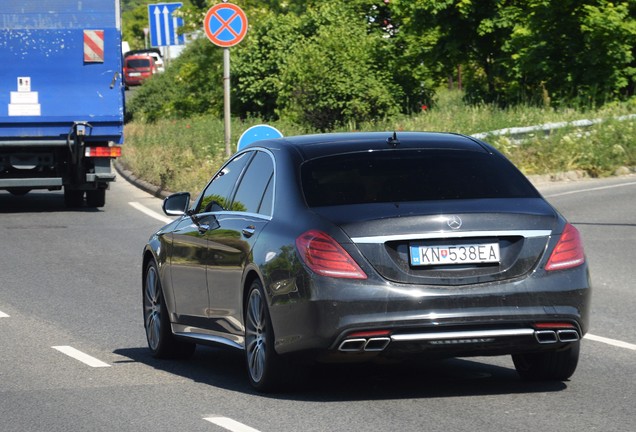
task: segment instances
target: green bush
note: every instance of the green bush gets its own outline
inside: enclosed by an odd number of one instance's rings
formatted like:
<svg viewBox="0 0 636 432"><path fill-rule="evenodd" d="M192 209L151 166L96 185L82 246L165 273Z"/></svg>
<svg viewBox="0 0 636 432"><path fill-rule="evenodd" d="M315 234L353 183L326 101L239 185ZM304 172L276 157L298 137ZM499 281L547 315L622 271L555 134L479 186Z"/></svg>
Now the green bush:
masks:
<svg viewBox="0 0 636 432"><path fill-rule="evenodd" d="M355 127L361 122L377 120L397 115L400 111L399 102L402 98L402 89L392 82L391 75L386 68L386 63L382 63L374 54L378 36L367 33L364 25L354 25L350 19L342 20L319 28L316 35L296 44L287 57L281 76L282 84L277 101L279 116L319 130L328 130L338 125L349 124Z"/></svg>
<svg viewBox="0 0 636 432"><path fill-rule="evenodd" d="M338 125L351 124L394 116L403 109L404 91L395 82L395 74L383 49L388 45L380 32L370 31L368 18L359 14L355 4L326 3L316 8L310 8L304 15L264 13L253 27L245 45L238 47L232 73L233 81L237 90L238 111L241 116L255 115L267 119L285 118L315 130L326 130Z"/></svg>
<svg viewBox="0 0 636 432"><path fill-rule="evenodd" d="M125 131L126 143L123 150L122 162L139 177L171 191L186 190L196 195L226 158L223 121L211 115L178 120L161 120L152 125L136 121L129 123ZM636 167L636 120L620 121L610 120L589 128L566 128L553 131L549 136L537 133L521 144L515 143L508 137L492 137L485 140L500 149L526 174L549 174L572 170L581 170L592 176L607 176L621 166ZM636 109L636 98L624 103L607 104L600 109L583 112L575 109L561 110L547 109L534 106L518 106L502 109L494 105L465 105L462 92L441 90L435 106L415 115L402 115L395 118L360 124L358 130L366 131L398 131L432 131L439 131L472 134L506 128L583 119L611 119L631 113ZM286 119L268 122L287 136L309 133L314 129L303 127ZM250 127L264 121L257 118L242 120L234 118L232 122L232 145L234 150L239 136ZM352 131L352 125L343 125L333 130L340 132Z"/></svg>
<svg viewBox="0 0 636 432"><path fill-rule="evenodd" d="M207 39L201 38L191 43L185 51L167 67L165 72L154 76L145 82L135 93L127 107L128 116L135 120L151 122L155 122L161 119L186 118L203 114L209 114L220 116L223 111L223 71L222 50L210 43Z"/></svg>

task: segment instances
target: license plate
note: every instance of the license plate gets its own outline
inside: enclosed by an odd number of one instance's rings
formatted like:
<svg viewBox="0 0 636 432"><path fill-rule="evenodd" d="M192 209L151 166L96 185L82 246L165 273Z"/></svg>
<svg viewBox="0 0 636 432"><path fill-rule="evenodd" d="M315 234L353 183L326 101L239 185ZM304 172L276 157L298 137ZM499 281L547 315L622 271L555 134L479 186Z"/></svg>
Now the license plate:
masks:
<svg viewBox="0 0 636 432"><path fill-rule="evenodd" d="M432 246L430 245L414 244L410 246L410 261L412 266L465 264L500 263L500 249L498 243L486 243L484 244L439 245Z"/></svg>
<svg viewBox="0 0 636 432"><path fill-rule="evenodd" d="M129 76L133 77L137 77L142 75L141 74L140 72L131 72L130 71Z"/></svg>

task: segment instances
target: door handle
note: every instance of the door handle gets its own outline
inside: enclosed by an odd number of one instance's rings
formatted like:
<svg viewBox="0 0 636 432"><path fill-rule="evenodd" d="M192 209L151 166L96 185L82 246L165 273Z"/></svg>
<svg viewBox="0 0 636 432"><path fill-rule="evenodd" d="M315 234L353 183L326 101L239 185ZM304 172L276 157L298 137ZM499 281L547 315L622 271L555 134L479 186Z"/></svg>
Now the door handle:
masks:
<svg viewBox="0 0 636 432"><path fill-rule="evenodd" d="M255 230L256 231L254 226L248 226L242 230L242 234L247 238L249 238L255 234Z"/></svg>

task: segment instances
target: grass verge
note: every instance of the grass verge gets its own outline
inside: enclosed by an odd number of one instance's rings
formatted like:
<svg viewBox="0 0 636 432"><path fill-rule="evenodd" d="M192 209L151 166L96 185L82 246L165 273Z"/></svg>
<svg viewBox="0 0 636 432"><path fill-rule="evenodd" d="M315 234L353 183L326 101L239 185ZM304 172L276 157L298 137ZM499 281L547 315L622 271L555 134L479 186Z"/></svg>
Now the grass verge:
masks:
<svg viewBox="0 0 636 432"><path fill-rule="evenodd" d="M598 110L558 110L529 107L516 107L501 109L490 105L470 106L463 104L461 92L445 91L440 93L436 105L412 116L364 124L357 130L370 131L439 131L472 134L506 128L585 119L605 119L603 123L584 128L569 127L553 131L547 135L537 134L528 137L521 143L516 143L507 137L494 137L486 140L502 151L527 175L552 173L576 170L593 177L612 175L619 167L636 167L636 120L617 121L613 119L636 111L636 100L619 104L609 104ZM131 122L124 127L126 141L121 162L138 177L169 191L188 191L196 195L225 160L224 127L223 120L209 117L198 117L181 120L164 120L153 123ZM263 122L257 119L240 120L233 118L232 129L234 150L238 139L247 128ZM288 136L315 132L284 121L269 123ZM334 131L351 131L351 128L341 128Z"/></svg>

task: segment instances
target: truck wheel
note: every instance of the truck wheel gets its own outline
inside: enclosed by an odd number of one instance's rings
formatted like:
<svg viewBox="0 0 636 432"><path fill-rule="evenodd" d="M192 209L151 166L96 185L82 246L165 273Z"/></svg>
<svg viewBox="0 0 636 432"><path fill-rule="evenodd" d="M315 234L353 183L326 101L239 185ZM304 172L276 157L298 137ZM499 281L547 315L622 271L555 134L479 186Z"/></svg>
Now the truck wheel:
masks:
<svg viewBox="0 0 636 432"><path fill-rule="evenodd" d="M106 189L98 189L96 190L91 190L86 192L86 199L88 207L104 207L105 203L105 197Z"/></svg>
<svg viewBox="0 0 636 432"><path fill-rule="evenodd" d="M80 190L68 189L64 188L64 200L66 207L70 208L74 208L81 207L83 203L84 195L84 191Z"/></svg>

